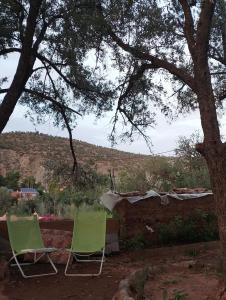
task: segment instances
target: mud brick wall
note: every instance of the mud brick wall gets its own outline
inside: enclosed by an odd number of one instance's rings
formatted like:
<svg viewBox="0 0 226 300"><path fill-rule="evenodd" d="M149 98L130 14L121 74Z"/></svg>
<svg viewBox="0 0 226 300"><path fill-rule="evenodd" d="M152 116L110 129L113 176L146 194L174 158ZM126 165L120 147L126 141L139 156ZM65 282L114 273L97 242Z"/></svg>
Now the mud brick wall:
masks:
<svg viewBox="0 0 226 300"><path fill-rule="evenodd" d="M169 203L166 205L161 204L161 200L160 197L154 197L142 200L132 204L126 199L124 199L117 204L114 209L119 217L120 223L120 238L130 238L135 237L141 234L147 238L154 241L157 240L157 229L159 224L164 223L168 223L177 216L185 218L193 214L195 210L200 210L204 212L208 212L215 213L215 205L213 195L207 195L207 196L199 198L180 200L168 197ZM154 232L154 233L147 229L150 225Z"/></svg>

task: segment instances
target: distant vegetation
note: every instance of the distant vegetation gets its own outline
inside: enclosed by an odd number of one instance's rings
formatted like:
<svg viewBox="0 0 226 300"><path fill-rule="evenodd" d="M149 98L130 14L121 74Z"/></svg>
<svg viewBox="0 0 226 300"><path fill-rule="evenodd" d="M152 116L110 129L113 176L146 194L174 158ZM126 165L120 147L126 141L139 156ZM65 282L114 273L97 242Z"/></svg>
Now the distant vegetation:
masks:
<svg viewBox="0 0 226 300"><path fill-rule="evenodd" d="M157 156L147 160L145 165L135 166L129 168L119 173L117 185L120 191L132 191L137 190L146 191L150 189L155 189L155 190L168 192L174 188L195 188L200 187L210 189L210 183L208 171L206 163L202 156L195 150L195 145L200 139L199 134L195 133L188 138L180 137L178 141L178 145L174 157L163 157Z"/></svg>
<svg viewBox="0 0 226 300"><path fill-rule="evenodd" d="M109 176L108 171L97 164L101 161L105 167L114 168L115 176L116 190L123 192L138 190L145 192L150 189L167 192L175 188L185 187L190 188L195 188L200 187L208 189L210 188L209 176L204 159L195 151L194 146L200 138L196 133L188 138L181 137L178 141L178 145L174 156L168 157L137 155L92 145L83 142L75 141L79 162L79 180L71 175L70 154L67 143L67 139L32 133L9 133L0 136L0 148L7 148L17 153L18 157L23 157L26 155L30 157L30 161L35 160L35 155L43 158L42 165L45 170L45 176L43 179L43 183L37 182L34 176L23 174L15 165L5 159L3 153L1 157L1 164L4 165L10 164L11 171L0 177L0 194L5 196L0 199L1 203L1 214L12 204L13 209L20 213L29 212L36 210L42 214L70 215L70 211L79 206L85 204L97 204L101 194L112 187ZM23 201L16 203L10 197L5 188L16 190L22 187L35 187L39 192L39 196L35 200ZM33 170L31 164L30 169L31 175ZM8 199L9 197L11 201L5 200L5 204L3 199Z"/></svg>
<svg viewBox="0 0 226 300"><path fill-rule="evenodd" d="M5 133L0 135L0 172L3 170L19 171L24 176L32 175L36 178L40 168L43 167L46 171L46 167L51 165L55 168L62 164L72 166L72 159L69 146L69 142L67 138L50 136L45 134L37 133L10 132L12 133ZM151 156L130 153L94 145L84 142L78 140L74 140L74 146L77 159L80 164L88 166L95 170L99 173L108 174L109 170L114 168L116 174L121 170L125 169L130 166L138 166L145 163ZM38 180L45 184L46 179L44 176Z"/></svg>
<svg viewBox="0 0 226 300"><path fill-rule="evenodd" d="M53 174L54 178L49 179L47 191L40 183L36 183L35 178L31 176L22 178L19 172L10 172L5 175L7 176L0 176L0 214L4 214L6 211L18 214L30 214L35 211L39 214L43 215L50 214L67 217L73 216L74 212L76 208L85 205L99 205L99 198L102 193L107 190L109 185L107 176L99 175L93 171L89 175L87 171L86 173L87 178L80 184L75 185L71 182L63 181L64 177ZM18 190L23 187L29 187L36 188L39 193L39 195L32 199L17 199L12 196L12 190Z"/></svg>

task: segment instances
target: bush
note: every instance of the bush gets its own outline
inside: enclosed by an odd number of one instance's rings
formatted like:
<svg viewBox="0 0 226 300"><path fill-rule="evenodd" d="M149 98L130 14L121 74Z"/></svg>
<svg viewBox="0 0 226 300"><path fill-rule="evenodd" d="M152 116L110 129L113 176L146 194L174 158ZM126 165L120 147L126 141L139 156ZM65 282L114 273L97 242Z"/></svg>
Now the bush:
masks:
<svg viewBox="0 0 226 300"><path fill-rule="evenodd" d="M199 210L197 210L194 214L185 219L180 216L176 216L172 221L167 224L160 224L158 229L159 235L159 240L162 245L169 244L192 243L194 242L209 241L218 239L219 237L218 233L217 220L215 215L211 213L205 213Z"/></svg>
<svg viewBox="0 0 226 300"><path fill-rule="evenodd" d="M11 196L9 191L8 189L4 187L0 187L0 215L4 214L13 204L14 200Z"/></svg>
<svg viewBox="0 0 226 300"><path fill-rule="evenodd" d="M144 236L141 234L138 235L130 239L124 240L123 239L120 243L120 249L129 250L135 250L144 249L147 245L147 243Z"/></svg>

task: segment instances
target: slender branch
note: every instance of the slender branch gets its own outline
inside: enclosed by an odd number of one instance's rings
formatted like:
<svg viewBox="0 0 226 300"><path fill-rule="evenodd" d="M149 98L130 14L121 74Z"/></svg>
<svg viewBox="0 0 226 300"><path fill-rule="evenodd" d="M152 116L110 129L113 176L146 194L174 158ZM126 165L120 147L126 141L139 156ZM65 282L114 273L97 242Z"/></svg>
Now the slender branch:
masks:
<svg viewBox="0 0 226 300"><path fill-rule="evenodd" d="M209 57L213 59L217 62L222 64L222 65L226 66L224 59L222 57L214 55L215 54L210 54Z"/></svg>
<svg viewBox="0 0 226 300"><path fill-rule="evenodd" d="M226 75L226 71L221 71L223 72L213 72L209 74L212 75L214 76L215 75Z"/></svg>
<svg viewBox="0 0 226 300"><path fill-rule="evenodd" d="M148 63L144 64L143 64L139 67L138 68L135 74L130 76L129 83L125 92L120 98L121 102L123 98L125 98L132 89L137 81L138 80L143 77L144 72L148 69L157 69L158 67L152 64L146 64Z"/></svg>
<svg viewBox="0 0 226 300"><path fill-rule="evenodd" d="M26 92L33 95L43 99L47 100L51 102L55 105L59 107L62 107L63 109L71 111L71 112L76 114L80 116L82 116L79 112L75 110L70 107L66 106L65 104L61 103L54 99L50 96L45 94L38 91L33 90L25 88L24 91L25 92Z"/></svg>
<svg viewBox="0 0 226 300"><path fill-rule="evenodd" d="M226 99L226 90L224 90L218 97L218 101L224 101L222 100Z"/></svg>
<svg viewBox="0 0 226 300"><path fill-rule="evenodd" d="M2 94L7 93L9 89L8 88L6 89L0 89L0 94Z"/></svg>
<svg viewBox="0 0 226 300"><path fill-rule="evenodd" d="M195 37L194 22L191 11L191 9L187 1L188 0L179 0L180 3L184 12L184 16L185 20L184 29L185 34L188 44L189 49L192 55L194 55L195 40L194 35Z"/></svg>
<svg viewBox="0 0 226 300"><path fill-rule="evenodd" d="M74 174L76 169L76 180L78 177L78 164L74 149L73 142L72 130L69 123L67 116L65 112L65 110L61 105L60 108L60 112L64 120L66 127L68 131L69 136L69 140L70 148L73 159L72 175L73 174ZM46 65L46 71L50 80L51 83L54 90L54 92L56 96L56 98L59 97L59 94L56 87L54 82L50 74L48 67Z"/></svg>
<svg viewBox="0 0 226 300"><path fill-rule="evenodd" d="M183 85L175 91L169 98L171 98L176 95L176 94L181 92L185 86L185 84L181 84Z"/></svg>
<svg viewBox="0 0 226 300"><path fill-rule="evenodd" d="M23 50L21 48L11 47L12 48L8 48L0 50L0 56L10 54L8 53L19 52L19 53Z"/></svg>
<svg viewBox="0 0 226 300"><path fill-rule="evenodd" d="M68 131L69 136L69 140L71 152L73 158L73 162L72 173L73 175L75 172L76 176L76 180L78 177L78 164L74 149L73 142L72 130L69 123L64 109L61 106L60 111L60 112L63 118Z"/></svg>
<svg viewBox="0 0 226 300"><path fill-rule="evenodd" d="M24 28L23 23L25 16L24 12L23 5L17 1L15 2L18 3L20 6L20 11L18 16L19 22L19 35L21 43L23 43L24 33Z"/></svg>
<svg viewBox="0 0 226 300"><path fill-rule="evenodd" d="M135 57L142 60L150 61L152 64L153 68L162 68L166 70L172 74L175 75L182 81L186 84L194 91L196 91L196 84L194 78L188 73L184 70L175 66L174 64L167 61L159 58L155 56L131 46L130 45L126 43L113 32L112 28L108 25L108 32L111 37L116 43L119 46L125 51L131 54Z"/></svg>
<svg viewBox="0 0 226 300"><path fill-rule="evenodd" d="M122 84L121 94L120 94L117 106L113 120L113 127L110 136L113 141L113 136L115 132L116 124L118 120L118 111L122 116L125 123L126 121L124 118L125 117L129 122L132 126L130 135L131 134L132 136L132 128L135 128L143 137L146 143L150 150L150 140L148 136L144 134L144 133L140 128L140 127L148 124L140 123L135 123L124 108L122 108L123 100L124 99L128 96L129 92L133 89L134 85L143 75L146 70L155 68L156 67L151 64L143 64L137 68L136 73L131 75L129 79L129 81L126 90L123 92L124 87L126 83L125 79L123 86Z"/></svg>
<svg viewBox="0 0 226 300"><path fill-rule="evenodd" d="M44 70L43 69L45 70L46 69L45 66L39 66L41 67L34 68L32 71L32 73L34 73L40 70Z"/></svg>
<svg viewBox="0 0 226 300"><path fill-rule="evenodd" d="M60 13L59 15L53 16L48 22L44 21L43 26L35 42L34 41L33 50L35 52L37 52L39 46L42 41L43 41L46 31L51 24L57 19L62 17L62 16Z"/></svg>
<svg viewBox="0 0 226 300"><path fill-rule="evenodd" d="M150 151L151 151L150 144L150 138L140 129L138 124L134 123L134 122L130 117L126 111L122 108L120 106L119 111L119 112L125 116L129 122L133 127L134 128L135 128L144 139Z"/></svg>
<svg viewBox="0 0 226 300"><path fill-rule="evenodd" d="M197 27L196 43L197 49L200 54L200 59L204 61L208 60L207 59L209 46L209 39L212 21L213 16L216 3L216 0L209 0L207 1L203 1L202 4L202 8L199 19Z"/></svg>
<svg viewBox="0 0 226 300"><path fill-rule="evenodd" d="M86 90L84 91L95 92L92 90L87 88L87 87L83 89L83 88L74 82L70 81L62 72L62 71L58 68L56 63L50 60L42 55L38 53L37 52L37 57L43 64L48 63L56 72L70 87L75 88L81 91Z"/></svg>

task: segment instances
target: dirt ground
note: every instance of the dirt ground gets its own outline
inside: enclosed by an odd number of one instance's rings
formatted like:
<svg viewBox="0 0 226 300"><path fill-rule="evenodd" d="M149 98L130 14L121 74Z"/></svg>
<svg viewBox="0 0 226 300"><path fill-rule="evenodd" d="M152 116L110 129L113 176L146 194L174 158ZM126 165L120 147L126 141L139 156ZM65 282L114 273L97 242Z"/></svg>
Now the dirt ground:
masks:
<svg viewBox="0 0 226 300"><path fill-rule="evenodd" d="M158 248L122 253L107 258L103 268L103 274L99 277L88 278L74 277L64 277L64 266L58 266L59 274L55 276L29 279L23 279L16 268L11 269L8 277L4 282L0 282L0 300L43 300L47 299L62 300L111 300L118 287L119 282L133 271L148 266L150 267L150 275L145 287L145 296L147 300L168 300L172 299L191 300L215 300L218 287L218 282L221 277L221 271L219 259L219 242L210 242L172 247ZM87 270L88 266L83 264L73 266L74 271L79 270ZM48 266L39 264L37 271L43 270ZM91 266L92 269L96 266Z"/></svg>

